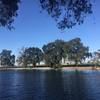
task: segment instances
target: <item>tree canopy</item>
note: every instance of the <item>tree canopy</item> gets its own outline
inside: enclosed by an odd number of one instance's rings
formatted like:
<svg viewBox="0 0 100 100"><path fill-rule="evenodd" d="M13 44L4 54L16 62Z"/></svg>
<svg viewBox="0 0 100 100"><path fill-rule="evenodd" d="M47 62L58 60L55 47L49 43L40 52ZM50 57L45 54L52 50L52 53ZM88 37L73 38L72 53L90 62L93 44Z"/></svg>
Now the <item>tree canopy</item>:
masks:
<svg viewBox="0 0 100 100"><path fill-rule="evenodd" d="M65 54L64 49L64 43L66 43L62 40L56 40L56 41L49 43L46 45L44 45L42 49L43 49L44 55L45 63L51 66L52 67L58 67L61 62L62 58L66 55L63 54Z"/></svg>
<svg viewBox="0 0 100 100"><path fill-rule="evenodd" d="M56 20L57 22L57 24L58 28L62 30L66 28L71 28L75 25L78 24L82 24L84 20L84 17L86 17L86 15L92 13L92 5L90 1L91 0L40 0L41 5L42 9L46 10L50 16Z"/></svg>
<svg viewBox="0 0 100 100"><path fill-rule="evenodd" d="M51 42L44 45L43 44L42 51L40 48L36 47L32 47L22 48L19 53L19 55L16 61L18 64L19 65L25 67L33 66L34 68L38 63L39 65L41 61L43 63L41 64L46 64L46 65L54 68L61 67L63 63L64 64L73 64L76 65L84 63L86 60L86 58L88 58L92 56L91 63L93 60L93 63L98 64L100 64L100 50L97 50L99 51L93 53L93 56L89 51L89 47L85 46L82 42L80 38L75 38L73 39L72 39L68 41L61 40L57 39L57 40ZM13 51L4 49L0 54L0 62L2 66L14 66L15 62L15 56L11 54L13 53L11 52ZM64 63L63 62L64 60Z"/></svg>
<svg viewBox="0 0 100 100"><path fill-rule="evenodd" d="M12 24L13 20L14 22L14 17L17 16L18 4L20 1L21 0L0 0L0 26L7 27L10 29L13 27Z"/></svg>
<svg viewBox="0 0 100 100"><path fill-rule="evenodd" d="M29 47L29 48L22 49L22 51L21 51L19 56L17 60L18 64L20 65L20 64L25 67L27 67L28 63L29 65L32 64L34 68L38 62L39 64L43 59L43 55L42 51L38 48L33 47Z"/></svg>
<svg viewBox="0 0 100 100"><path fill-rule="evenodd" d="M67 60L73 62L77 65L77 64L81 64L82 62L83 61L87 58L91 56L91 53L89 52L89 48L83 45L83 43L82 43L80 38L76 38L74 39L73 39L69 41L57 40L53 42L49 43L46 45L44 45L42 49L43 49L45 57L44 55L44 57L46 64L47 64L53 67L53 66L55 67L60 65L63 57L64 60L65 59L67 58Z"/></svg>
<svg viewBox="0 0 100 100"><path fill-rule="evenodd" d="M70 45L68 47L68 59L74 61L77 66L78 63L82 63L82 61L86 59L86 58L91 56L91 53L89 52L89 48L83 45L83 43L82 43L80 38L76 38L74 39L73 39L67 42L69 43L66 44Z"/></svg>
<svg viewBox="0 0 100 100"><path fill-rule="evenodd" d="M14 66L15 62L15 55L10 54L13 52L10 50L5 50L7 49L3 50L2 51L0 54L0 61L2 66Z"/></svg>
<svg viewBox="0 0 100 100"><path fill-rule="evenodd" d="M92 13L92 5L90 1L91 0L39 0L41 8L41 9L46 10L49 15L56 20L58 28L62 30L68 28L72 28L74 25L78 24L82 24L84 20L84 19L88 14ZM15 18L18 14L17 15L17 11L19 8L19 4L21 0L0 0L0 26L7 27L10 29L12 28L12 24L14 20L14 16ZM22 0L22 2L24 2L26 1Z"/></svg>

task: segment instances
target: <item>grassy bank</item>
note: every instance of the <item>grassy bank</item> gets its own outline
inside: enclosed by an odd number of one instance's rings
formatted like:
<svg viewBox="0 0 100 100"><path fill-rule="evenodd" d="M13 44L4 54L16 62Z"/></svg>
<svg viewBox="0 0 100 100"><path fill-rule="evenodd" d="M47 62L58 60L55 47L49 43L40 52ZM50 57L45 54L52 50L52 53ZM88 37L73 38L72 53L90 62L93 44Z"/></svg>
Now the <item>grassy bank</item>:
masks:
<svg viewBox="0 0 100 100"><path fill-rule="evenodd" d="M77 65L79 66L71 65L64 65L59 69L64 70L100 70L100 66L86 66L80 65L82 66ZM27 68L15 66L13 67L0 67L0 70L51 70L55 68L51 68L46 66L39 66L32 68L34 67L29 67Z"/></svg>

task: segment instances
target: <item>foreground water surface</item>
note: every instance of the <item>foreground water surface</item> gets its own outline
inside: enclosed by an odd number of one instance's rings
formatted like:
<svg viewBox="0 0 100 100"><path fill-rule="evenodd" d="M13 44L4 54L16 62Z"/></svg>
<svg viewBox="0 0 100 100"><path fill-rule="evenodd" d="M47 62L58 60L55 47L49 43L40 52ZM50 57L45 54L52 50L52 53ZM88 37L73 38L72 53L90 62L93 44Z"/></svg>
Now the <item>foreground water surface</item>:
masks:
<svg viewBox="0 0 100 100"><path fill-rule="evenodd" d="M46 71L33 70L35 71L0 71L0 100L100 100L100 71L59 71L61 70L56 71L52 70Z"/></svg>

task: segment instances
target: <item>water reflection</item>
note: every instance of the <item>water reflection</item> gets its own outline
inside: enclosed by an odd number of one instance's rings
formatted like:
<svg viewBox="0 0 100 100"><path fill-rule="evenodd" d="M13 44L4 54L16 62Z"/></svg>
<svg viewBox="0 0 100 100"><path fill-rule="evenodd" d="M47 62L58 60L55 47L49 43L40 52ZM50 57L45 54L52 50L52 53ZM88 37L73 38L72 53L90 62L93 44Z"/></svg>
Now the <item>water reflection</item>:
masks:
<svg viewBox="0 0 100 100"><path fill-rule="evenodd" d="M49 71L41 71L37 70L39 71L1 71L0 74L0 100L38 100L99 100L100 98L100 72L96 71L87 72L85 71L70 71L70 72L58 70L58 71L53 70Z"/></svg>
<svg viewBox="0 0 100 100"><path fill-rule="evenodd" d="M58 70L60 71L50 71L46 72L46 77L45 82L46 84L45 83L46 89L46 96L45 100L64 100L64 89L63 84L62 71Z"/></svg>

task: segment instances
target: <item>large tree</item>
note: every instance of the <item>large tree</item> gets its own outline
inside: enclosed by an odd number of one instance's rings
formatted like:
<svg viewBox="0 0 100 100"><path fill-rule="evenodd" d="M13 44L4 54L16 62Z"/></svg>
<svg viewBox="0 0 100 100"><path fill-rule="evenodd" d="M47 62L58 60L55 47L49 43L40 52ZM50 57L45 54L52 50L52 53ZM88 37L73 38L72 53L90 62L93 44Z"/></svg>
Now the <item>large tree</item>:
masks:
<svg viewBox="0 0 100 100"><path fill-rule="evenodd" d="M82 43L80 38L76 38L74 39L73 39L67 42L69 43L66 44L70 45L68 47L68 59L75 62L76 66L78 63L82 63L82 60L83 62L86 58L91 56L91 53L89 52L89 48L83 45L83 43Z"/></svg>
<svg viewBox="0 0 100 100"><path fill-rule="evenodd" d="M15 62L15 56L10 53L12 53L11 50L5 50L7 49L3 50L2 51L0 54L0 58L1 66L14 66Z"/></svg>
<svg viewBox="0 0 100 100"><path fill-rule="evenodd" d="M22 66L27 67L28 63L30 66L32 64L34 68L38 62L39 64L43 59L43 53L42 52L39 48L35 47L37 48L33 47L28 47L30 48L25 48L20 54L20 55L17 60L18 63L24 65Z"/></svg>
<svg viewBox="0 0 100 100"><path fill-rule="evenodd" d="M45 62L47 64L51 67L55 67L53 68L58 67L59 67L60 64L63 57L65 57L65 53L64 46L65 42L62 40L56 40L56 41L49 43L46 45L44 45L42 49L43 49Z"/></svg>
<svg viewBox="0 0 100 100"><path fill-rule="evenodd" d="M90 0L39 0L41 8L44 10L46 10L50 16L56 20L58 28L62 30L66 28L70 28L77 24L82 24L84 20L84 19L88 14L92 13L92 6ZM10 30L12 27L12 22L14 21L14 17L17 16L17 11L19 7L19 3L20 1L25 2L24 0L0 0L0 26L8 27Z"/></svg>

